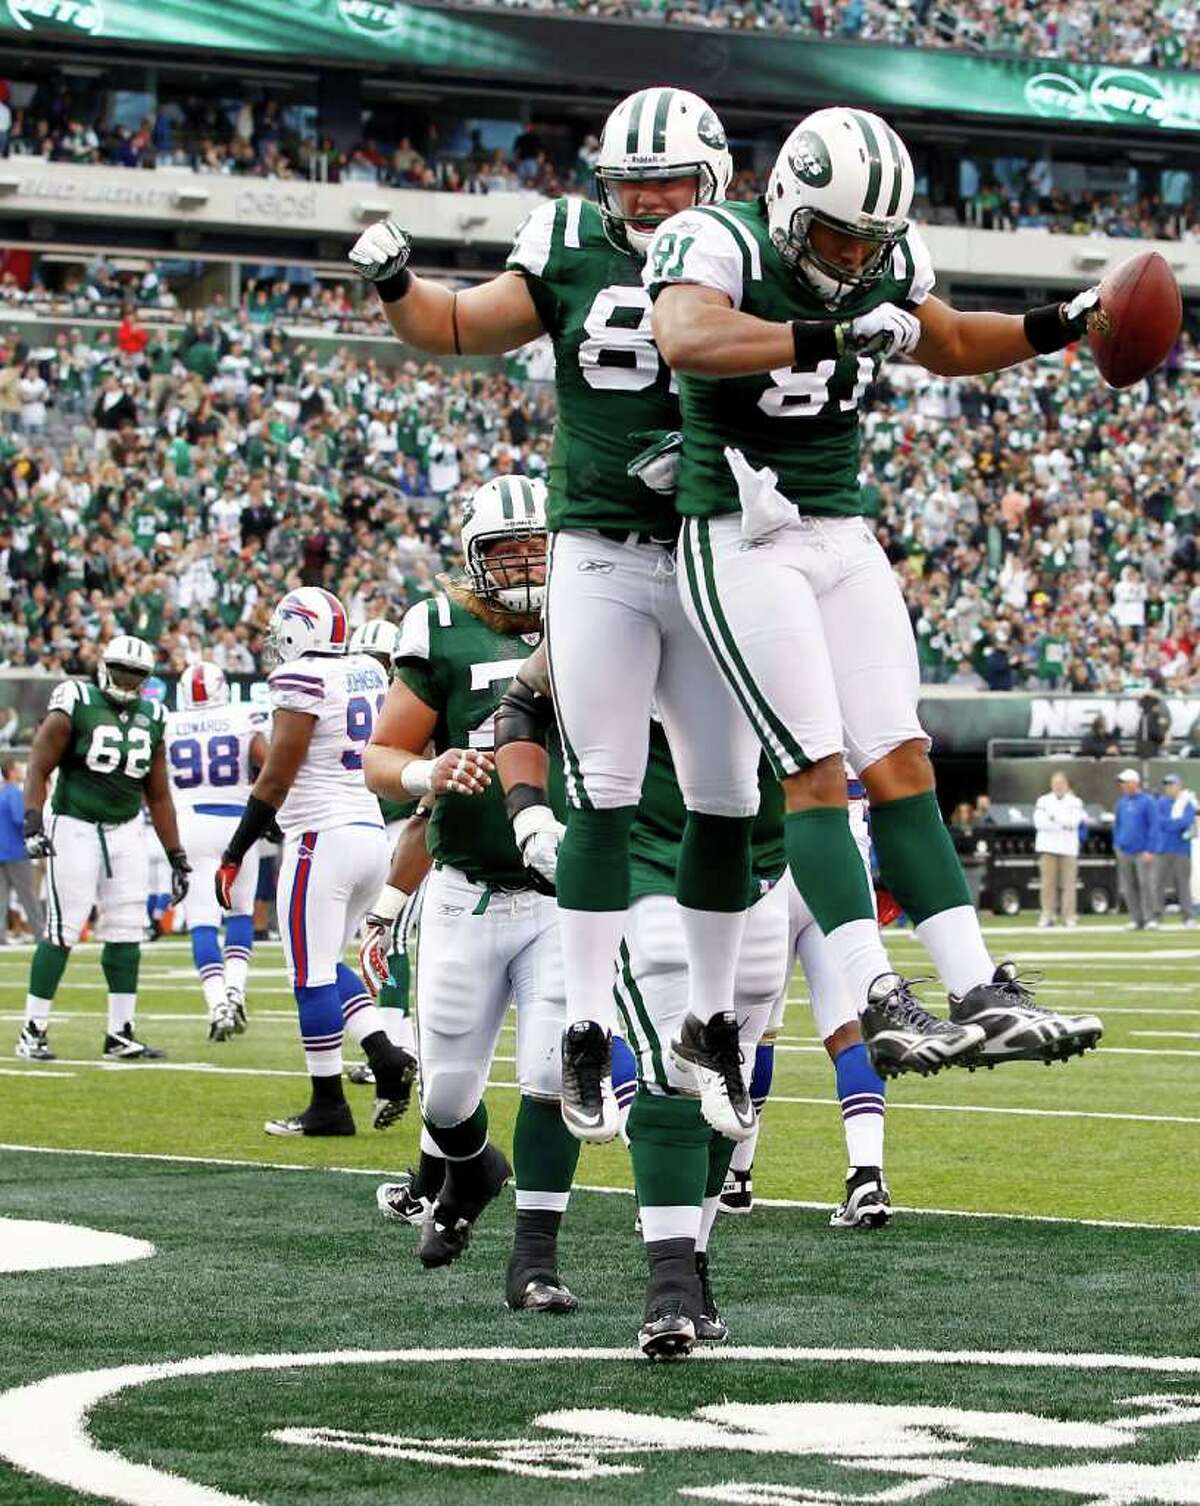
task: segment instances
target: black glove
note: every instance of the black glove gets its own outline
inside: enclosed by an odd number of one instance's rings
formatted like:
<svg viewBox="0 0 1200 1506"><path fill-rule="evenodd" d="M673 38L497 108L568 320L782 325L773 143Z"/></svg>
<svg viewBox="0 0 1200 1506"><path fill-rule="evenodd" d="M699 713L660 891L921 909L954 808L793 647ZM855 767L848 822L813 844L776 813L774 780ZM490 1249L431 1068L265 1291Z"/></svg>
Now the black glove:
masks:
<svg viewBox="0 0 1200 1506"><path fill-rule="evenodd" d="M192 871L185 852L180 848L170 849L166 854L171 870L171 901L173 906L179 905L187 895L189 884L189 877Z"/></svg>
<svg viewBox="0 0 1200 1506"><path fill-rule="evenodd" d="M55 855L55 849L51 837L43 830L43 813L41 808L26 808L23 821L23 832L26 852L31 859L51 857Z"/></svg>

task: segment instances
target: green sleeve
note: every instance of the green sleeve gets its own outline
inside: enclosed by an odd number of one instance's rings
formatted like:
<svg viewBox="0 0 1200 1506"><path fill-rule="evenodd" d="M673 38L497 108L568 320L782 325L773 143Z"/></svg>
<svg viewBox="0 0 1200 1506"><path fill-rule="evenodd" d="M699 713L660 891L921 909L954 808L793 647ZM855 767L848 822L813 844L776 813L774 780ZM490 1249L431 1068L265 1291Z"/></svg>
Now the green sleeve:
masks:
<svg viewBox="0 0 1200 1506"><path fill-rule="evenodd" d="M441 698L434 666L427 660L415 658L409 658L397 663L394 667L393 678L406 686L419 700L432 709L439 709Z"/></svg>

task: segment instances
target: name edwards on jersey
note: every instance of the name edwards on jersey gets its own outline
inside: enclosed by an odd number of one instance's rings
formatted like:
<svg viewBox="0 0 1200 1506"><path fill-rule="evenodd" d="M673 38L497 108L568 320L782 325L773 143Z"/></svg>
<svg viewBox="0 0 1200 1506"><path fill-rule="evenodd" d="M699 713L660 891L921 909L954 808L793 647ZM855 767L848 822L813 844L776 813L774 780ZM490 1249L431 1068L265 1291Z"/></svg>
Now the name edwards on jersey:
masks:
<svg viewBox="0 0 1200 1506"><path fill-rule="evenodd" d="M877 361L865 355L846 354L803 371L787 365L767 373L729 379L683 374L679 378L685 437L674 504L683 515L708 516L740 509L738 487L725 455L726 446L738 449L753 468L769 467L776 473L778 490L804 513L855 515L863 511L859 485L860 407L876 375ZM699 284L725 293L734 308L772 322L830 319L833 315L781 259L770 240L765 203L761 199L752 204L730 203L693 209L672 217L661 226L645 260L644 280L653 297L673 283ZM890 265L875 282L837 305L836 318L847 321L885 303L918 306L931 294L935 280L929 254L916 229L910 228L893 252Z"/></svg>
<svg viewBox="0 0 1200 1506"><path fill-rule="evenodd" d="M115 705L93 684L80 681L66 681L56 687L49 702L49 711L64 713L71 722L71 739L58 768L52 801L53 812L98 824L120 824L136 818L142 806L144 786L155 753L164 736L165 714L161 705L144 698L124 707Z"/></svg>
<svg viewBox="0 0 1200 1506"><path fill-rule="evenodd" d="M404 617L395 658L395 675L419 700L439 714L433 740L438 753L452 747L494 750L494 716L506 688L539 640L537 636L495 631L461 605L440 592L430 600L416 604ZM483 793L470 796L447 794L437 798L429 823L428 848L435 861L457 868L473 881L507 889L528 889L529 878L512 835L499 780L495 778ZM556 737L551 738L549 798L557 818L565 820L566 801Z"/></svg>

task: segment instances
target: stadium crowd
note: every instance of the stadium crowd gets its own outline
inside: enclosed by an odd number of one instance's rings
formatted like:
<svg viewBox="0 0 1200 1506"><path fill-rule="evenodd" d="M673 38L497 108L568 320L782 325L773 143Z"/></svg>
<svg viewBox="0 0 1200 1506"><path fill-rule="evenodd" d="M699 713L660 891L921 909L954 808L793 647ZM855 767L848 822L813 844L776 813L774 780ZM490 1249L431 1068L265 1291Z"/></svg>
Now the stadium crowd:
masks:
<svg viewBox="0 0 1200 1506"><path fill-rule="evenodd" d="M696 26L714 29L792 31L828 39L888 43L923 48L961 48L1074 61L1102 61L1187 70L1200 64L1200 22L1190 0L1063 0L1051 5L1030 0L959 0L953 6L941 0L720 0L454 0L461 3Z"/></svg>
<svg viewBox="0 0 1200 1506"><path fill-rule="evenodd" d="M252 290L238 312L219 307L141 341L63 328L52 348L32 352L10 332L0 372L0 665L53 674L89 670L104 639L123 630L158 643L162 667L177 670L205 654L235 672L259 669L269 608L287 584L323 583L344 597L354 624L381 614L395 619L456 561L461 501L481 480L505 471L545 474L554 416L551 385L519 374L406 362L389 368L345 345L322 356L253 313L270 288ZM864 475L884 546L905 583L928 682L999 689L1038 687L1108 692L1147 686L1200 692L1200 456L1193 432L1200 413L1200 366L1185 347L1154 383L1117 395L1101 387L1086 356L969 381L939 381L902 366L886 368L864 427Z"/></svg>

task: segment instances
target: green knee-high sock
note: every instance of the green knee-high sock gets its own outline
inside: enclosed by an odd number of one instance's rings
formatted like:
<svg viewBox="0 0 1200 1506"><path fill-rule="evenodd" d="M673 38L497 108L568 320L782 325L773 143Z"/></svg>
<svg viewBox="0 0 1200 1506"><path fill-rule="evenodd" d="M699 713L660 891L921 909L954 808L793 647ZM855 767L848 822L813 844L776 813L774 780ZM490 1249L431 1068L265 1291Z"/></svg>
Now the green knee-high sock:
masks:
<svg viewBox="0 0 1200 1506"><path fill-rule="evenodd" d="M110 994L135 995L137 991L140 962L141 947L139 943L121 942L109 942L104 945L101 956L101 965Z"/></svg>
<svg viewBox="0 0 1200 1506"><path fill-rule="evenodd" d="M430 1136L449 1162L459 1162L472 1159L480 1155L487 1143L488 1133L488 1115L485 1105L481 1102L469 1117L451 1126L435 1126L426 1118L424 1122Z"/></svg>
<svg viewBox="0 0 1200 1506"><path fill-rule="evenodd" d="M636 813L636 806L607 809L570 809L566 833L560 846L556 872L556 890L559 908L588 911L621 911L627 909L630 901L629 836Z"/></svg>
<svg viewBox="0 0 1200 1506"><path fill-rule="evenodd" d="M565 1209L581 1150L581 1143L565 1126L558 1101L539 1099L523 1094L520 1099L513 1135L513 1161L517 1206Z"/></svg>
<svg viewBox="0 0 1200 1506"><path fill-rule="evenodd" d="M854 920L875 920L873 897L864 865L850 829L847 811L844 807L816 807L787 814L785 821L785 844L789 868L799 890L825 936Z"/></svg>
<svg viewBox="0 0 1200 1506"><path fill-rule="evenodd" d="M705 1189L705 1198L720 1197L736 1146L736 1142L721 1134L714 1132L709 1146L707 1179Z"/></svg>
<svg viewBox="0 0 1200 1506"><path fill-rule="evenodd" d="M661 1232L651 1227L655 1216L648 1210L694 1208L699 1214L707 1182L711 1129L701 1116L699 1099L681 1096L654 1095L641 1088L636 1095L627 1122L635 1184L647 1242L660 1238L674 1237L674 1231Z"/></svg>
<svg viewBox="0 0 1200 1506"><path fill-rule="evenodd" d="M32 961L29 986L29 995L40 1000L49 1001L54 998L69 959L70 951L43 940L38 943Z"/></svg>
<svg viewBox="0 0 1200 1506"><path fill-rule="evenodd" d="M916 926L942 911L971 905L970 892L957 854L941 817L935 793L931 791L871 806L871 827L883 881Z"/></svg>
<svg viewBox="0 0 1200 1506"><path fill-rule="evenodd" d="M676 895L681 905L694 910L729 912L744 912L749 904L751 873L751 833L755 817L724 817L689 810L678 857Z"/></svg>

